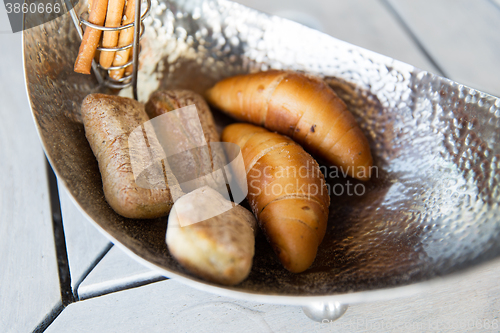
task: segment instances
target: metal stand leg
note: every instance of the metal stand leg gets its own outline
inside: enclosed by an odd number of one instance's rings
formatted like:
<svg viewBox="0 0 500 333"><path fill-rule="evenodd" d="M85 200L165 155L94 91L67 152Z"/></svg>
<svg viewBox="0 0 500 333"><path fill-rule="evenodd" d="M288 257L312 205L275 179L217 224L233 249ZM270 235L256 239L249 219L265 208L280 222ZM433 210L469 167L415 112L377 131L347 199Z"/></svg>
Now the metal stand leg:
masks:
<svg viewBox="0 0 500 333"><path fill-rule="evenodd" d="M329 322L334 321L338 319L347 311L348 305L337 302L327 302L325 303L313 303L309 305L302 307L303 312L311 319L318 322Z"/></svg>

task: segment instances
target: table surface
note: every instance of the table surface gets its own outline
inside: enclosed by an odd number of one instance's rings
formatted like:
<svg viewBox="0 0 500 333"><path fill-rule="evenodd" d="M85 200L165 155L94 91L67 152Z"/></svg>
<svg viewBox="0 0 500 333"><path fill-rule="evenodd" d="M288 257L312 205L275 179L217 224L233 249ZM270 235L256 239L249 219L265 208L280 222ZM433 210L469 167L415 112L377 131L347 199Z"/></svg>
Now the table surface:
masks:
<svg viewBox="0 0 500 333"><path fill-rule="evenodd" d="M299 307L253 303L221 297L193 289L173 280L169 280L133 261L98 232L78 211L65 191L51 175L32 119L24 86L21 34L7 33L6 14L0 10L0 153L0 332L233 332L237 331L260 332L359 332L484 331L500 332L500 261L492 262L410 297L364 304L351 304L345 315L337 321L330 323L316 323L307 318ZM240 0L242 4L273 14L284 16L323 31L335 37L411 64L500 97L500 0L322 0L298 1Z"/></svg>

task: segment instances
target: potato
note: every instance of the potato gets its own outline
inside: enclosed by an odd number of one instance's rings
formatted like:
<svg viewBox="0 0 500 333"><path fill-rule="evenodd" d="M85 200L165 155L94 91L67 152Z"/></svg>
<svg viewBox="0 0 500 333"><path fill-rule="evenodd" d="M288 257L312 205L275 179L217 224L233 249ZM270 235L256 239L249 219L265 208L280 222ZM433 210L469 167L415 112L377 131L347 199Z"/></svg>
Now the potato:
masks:
<svg viewBox="0 0 500 333"><path fill-rule="evenodd" d="M142 104L132 99L122 97L100 94L89 94L82 103L82 116L85 129L85 135L98 162L103 184L104 195L110 206L119 214L128 218L154 218L168 215L173 203L172 195L164 176L160 158L154 161L148 161L146 150L129 146L129 136L147 122L149 119ZM145 126L150 144L149 152L159 156L164 154L155 137L155 134L151 127ZM152 163L141 175L133 175L133 159L137 161L147 160L145 164ZM144 140L141 130L140 139Z"/></svg>
<svg viewBox="0 0 500 333"><path fill-rule="evenodd" d="M247 277L251 269L254 254L256 221L252 213L242 207L227 200L220 193L205 185L183 196L176 201L170 213L166 236L166 242L171 254L191 273L209 281L227 285L234 285L239 283Z"/></svg>
<svg viewBox="0 0 500 333"><path fill-rule="evenodd" d="M158 90L151 95L145 107L147 113L162 145L168 157L168 164L184 192L187 193L205 185L212 187L222 193L227 193L225 177L219 169L228 164L221 143L220 136L216 129L212 114L203 97L190 90ZM194 111L193 104L197 112L190 113Z"/></svg>

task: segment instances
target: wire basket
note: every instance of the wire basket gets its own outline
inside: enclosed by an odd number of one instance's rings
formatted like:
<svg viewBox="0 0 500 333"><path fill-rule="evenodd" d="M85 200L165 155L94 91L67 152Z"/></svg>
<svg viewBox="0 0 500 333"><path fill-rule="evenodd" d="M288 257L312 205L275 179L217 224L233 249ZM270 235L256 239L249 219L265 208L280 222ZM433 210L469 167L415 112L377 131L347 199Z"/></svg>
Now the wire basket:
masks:
<svg viewBox="0 0 500 333"><path fill-rule="evenodd" d="M135 2L135 13L134 22L116 27L107 27L94 24L86 20L82 16L78 17L72 5L71 7L70 14L80 37L83 38L83 26L103 31L116 31L116 32L134 27L134 35L133 42L127 45L119 47L104 47L101 45L96 49L101 52L116 52L133 48L132 59L123 65L104 68L94 60L92 62L92 68L98 82L102 85L115 89L121 89L132 86L134 99L138 99L137 86L138 59L140 48L139 42L143 35L145 30L143 21L149 13L151 8L151 0L143 0ZM113 79L109 76L108 71L126 68L132 64L132 73L124 76L118 80ZM146 4L146 9L141 15L141 7L144 1ZM140 25L140 29L135 28Z"/></svg>

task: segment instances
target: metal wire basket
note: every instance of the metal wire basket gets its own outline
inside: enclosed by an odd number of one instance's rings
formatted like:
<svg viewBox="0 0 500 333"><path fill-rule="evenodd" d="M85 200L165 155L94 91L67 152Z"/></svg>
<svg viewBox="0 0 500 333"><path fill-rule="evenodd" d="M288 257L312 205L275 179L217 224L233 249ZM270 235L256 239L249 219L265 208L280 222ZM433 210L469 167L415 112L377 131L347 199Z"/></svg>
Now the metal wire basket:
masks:
<svg viewBox="0 0 500 333"><path fill-rule="evenodd" d="M96 50L103 52L116 52L133 48L132 59L123 65L104 68L93 60L92 63L92 69L100 85L104 85L114 89L121 89L132 86L134 99L138 100L137 85L138 63L138 59L140 48L139 42L143 35L145 30L143 21L149 13L151 8L151 0L135 1L135 15L134 22L116 27L107 27L94 24L84 19L82 14L79 18L73 6L67 6L71 9L70 14L81 40L83 36L83 26L103 31L119 31L134 27L134 38L132 43L121 47L103 47L101 44ZM113 79L109 76L108 71L126 68L132 64L132 74L124 76L118 80ZM141 14L141 8L142 2L146 2L146 10ZM135 28L140 25L140 29Z"/></svg>

